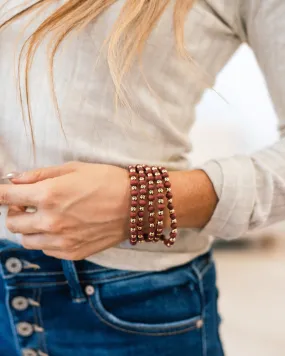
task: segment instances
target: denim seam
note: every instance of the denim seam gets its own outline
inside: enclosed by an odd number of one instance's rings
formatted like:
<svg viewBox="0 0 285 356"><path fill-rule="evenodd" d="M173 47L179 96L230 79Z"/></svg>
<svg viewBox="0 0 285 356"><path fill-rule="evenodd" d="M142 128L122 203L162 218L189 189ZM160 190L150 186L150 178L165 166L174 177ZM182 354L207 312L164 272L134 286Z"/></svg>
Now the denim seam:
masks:
<svg viewBox="0 0 285 356"><path fill-rule="evenodd" d="M12 290L14 290L18 288L16 287L20 287L24 288L27 287L32 288L36 288L48 286L66 285L68 284L67 281L63 281L65 282L51 282L33 283L18 283L12 286L8 286L7 289Z"/></svg>
<svg viewBox="0 0 285 356"><path fill-rule="evenodd" d="M104 319L98 312L92 303L90 297L89 300L89 304L91 308L99 320L110 327L117 330L131 334L143 335L150 336L168 336L181 334L192 330L198 329L196 325L189 327L179 331L167 332L157 332L152 333L148 332L143 332L125 329L115 325Z"/></svg>
<svg viewBox="0 0 285 356"><path fill-rule="evenodd" d="M17 334L16 328L11 311L10 307L9 298L9 294L7 288L5 288L6 290L6 306L10 324L16 349L19 355L21 355L21 349ZM1 263L0 264L0 276L3 275L3 269Z"/></svg>
<svg viewBox="0 0 285 356"><path fill-rule="evenodd" d="M86 270L80 270L79 269L78 274L86 274L84 273L89 274L99 272L109 271L107 270L109 269L103 268L99 269L98 267L98 269Z"/></svg>
<svg viewBox="0 0 285 356"><path fill-rule="evenodd" d="M37 313L36 308L38 308L34 306L32 307L34 320L34 325L39 325L39 322ZM39 290L35 289L33 291L33 300L37 301L38 303L39 301L39 299L37 295L38 291ZM38 344L39 348L41 344L41 336L40 334L42 333L36 333L37 335Z"/></svg>
<svg viewBox="0 0 285 356"><path fill-rule="evenodd" d="M41 326L44 330L44 332L40 333L41 335L41 348L43 349L42 351L48 354L48 350L46 340L46 335L43 321L42 316L41 307L41 302L42 290L40 287L39 291L37 301L40 305L40 307L37 308L37 312L39 320L40 327Z"/></svg>
<svg viewBox="0 0 285 356"><path fill-rule="evenodd" d="M101 278L97 279L83 280L80 282L85 283L102 283L116 281L120 280L124 280L141 276L143 276L153 273L151 272L130 272L122 275L118 274L114 276L100 279ZM24 276L24 274L17 274L16 276L12 275L7 278L5 278L6 280L10 279L21 276L20 277ZM36 274L25 274L26 277L31 276L37 276L41 275L38 273L34 273ZM57 284L60 283L64 283L62 282L53 282ZM43 274L46 276L50 275L47 273L48 274ZM62 275L64 275L63 272ZM45 283L44 281L43 284Z"/></svg>
<svg viewBox="0 0 285 356"><path fill-rule="evenodd" d="M15 275L11 274L7 274L2 277L5 279L11 279L15 277L16 276L26 277L35 276L41 276L58 275L64 275L64 273L62 272L30 272L32 273L26 272L28 273L19 273Z"/></svg>
<svg viewBox="0 0 285 356"><path fill-rule="evenodd" d="M28 272L18 273L17 276L27 277L32 276L41 276L60 275L64 275L64 272L62 271L56 271L54 272ZM79 274L90 274L98 272L103 272L108 270L106 269L94 269L92 270L83 270L76 272ZM4 274L3 277L3 279L10 279L16 277L12 274Z"/></svg>
<svg viewBox="0 0 285 356"><path fill-rule="evenodd" d="M205 275L209 270L209 269L213 267L214 263L214 262L212 259L204 268L200 273L201 279L203 279Z"/></svg>
<svg viewBox="0 0 285 356"><path fill-rule="evenodd" d="M193 265L192 267L196 274L198 278L199 282L199 286L202 304L202 311L201 311L203 323L202 328L202 342L203 352L203 356L207 356L207 341L206 322L205 312L206 310L205 303L205 299L203 283L203 277L205 273L202 274L200 270L195 266L197 265Z"/></svg>
<svg viewBox="0 0 285 356"><path fill-rule="evenodd" d="M102 284L106 282L110 282L124 280L133 278L141 276L145 276L152 273L153 272L142 272L136 273L130 272L132 273L123 276L117 275L113 277L106 278L100 279L82 280L81 283L93 283Z"/></svg>

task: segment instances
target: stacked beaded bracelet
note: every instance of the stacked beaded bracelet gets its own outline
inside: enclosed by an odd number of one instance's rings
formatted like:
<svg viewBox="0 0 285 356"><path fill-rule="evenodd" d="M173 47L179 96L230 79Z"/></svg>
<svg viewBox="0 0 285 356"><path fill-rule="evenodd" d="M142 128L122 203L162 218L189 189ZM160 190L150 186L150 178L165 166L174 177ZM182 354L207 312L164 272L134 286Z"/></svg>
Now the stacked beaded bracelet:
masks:
<svg viewBox="0 0 285 356"><path fill-rule="evenodd" d="M144 168L142 165L138 165L137 164L136 169L138 175L139 183L139 206L137 226L137 232L138 230L137 238L138 242L142 243L144 240L143 230L144 224L145 207L147 203L146 200L146 193L147 195L146 186L146 177L145 173Z"/></svg>
<svg viewBox="0 0 285 356"><path fill-rule="evenodd" d="M175 243L177 235L177 221L172 198L171 186L168 173L166 169L162 167L149 167L145 165L137 165L136 167L133 166L129 166L129 170L131 190L130 232L130 244L135 245L139 242L154 242L163 241L166 246L170 247ZM167 238L163 235L164 223L164 217L166 205L165 202L167 199L167 208L169 211L171 222L171 231L169 237ZM144 227L146 227L147 231L144 231Z"/></svg>
<svg viewBox="0 0 285 356"><path fill-rule="evenodd" d="M164 243L165 242L166 246L170 247L171 246L175 243L177 235L177 221L175 212L173 204L173 197L171 189L171 184L169 179L169 175L166 169L159 166L159 170L161 174L162 178L164 182L164 187L166 191L166 197L168 202L167 207L169 211L171 222L171 230L169 239L165 239Z"/></svg>
<svg viewBox="0 0 285 356"><path fill-rule="evenodd" d="M147 180L148 197L148 228L149 226L148 232L144 234L146 243L147 242L156 242L155 235L155 225L156 221L155 216L155 183L153 174L151 168L147 166L144 167L144 168Z"/></svg>
<svg viewBox="0 0 285 356"><path fill-rule="evenodd" d="M129 168L129 172L131 191L131 198L130 219L130 242L132 245L136 245L137 241L137 218L138 198L138 193L139 195L138 188L138 178L135 167L131 167Z"/></svg>
<svg viewBox="0 0 285 356"><path fill-rule="evenodd" d="M163 232L164 224L164 211L165 207L164 200L164 187L161 174L157 167L152 167L152 170L154 177L156 185L157 193L157 218L155 234L155 241L164 240Z"/></svg>

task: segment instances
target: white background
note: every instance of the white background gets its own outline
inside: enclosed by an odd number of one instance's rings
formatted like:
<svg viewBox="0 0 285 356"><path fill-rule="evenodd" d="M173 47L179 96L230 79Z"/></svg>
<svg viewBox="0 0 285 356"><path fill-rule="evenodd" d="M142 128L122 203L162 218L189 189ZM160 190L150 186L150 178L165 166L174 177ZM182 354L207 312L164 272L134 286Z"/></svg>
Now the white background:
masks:
<svg viewBox="0 0 285 356"><path fill-rule="evenodd" d="M210 158L228 156L237 153L249 153L272 143L277 139L277 119L269 97L263 77L252 52L248 47L244 45L240 49L220 74L216 82L215 91L210 90L205 94L203 99L197 110L197 120L192 132L191 137L194 147L192 158L194 164L202 162Z"/></svg>

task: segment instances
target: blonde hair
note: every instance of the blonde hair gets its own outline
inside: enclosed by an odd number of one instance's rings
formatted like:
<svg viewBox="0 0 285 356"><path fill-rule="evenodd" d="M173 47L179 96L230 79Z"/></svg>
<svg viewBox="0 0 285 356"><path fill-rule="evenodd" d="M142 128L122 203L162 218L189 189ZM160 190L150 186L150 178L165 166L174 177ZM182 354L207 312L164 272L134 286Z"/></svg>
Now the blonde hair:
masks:
<svg viewBox="0 0 285 356"><path fill-rule="evenodd" d="M107 60L117 96L123 100L124 97L121 86L123 78L134 62L142 53L146 42L154 27L171 0L126 0L114 25L109 37L104 41L107 48ZM56 52L63 41L73 30L80 30L87 26L90 22L95 21L104 11L116 2L116 0L68 0L54 11L42 22L31 36L25 42L20 55L19 62L24 60L25 80L24 86L25 94L25 100L27 107L27 113L33 145L34 145L34 136L32 126L29 90L29 74L35 54L41 43L48 34L52 34L53 41L50 45L50 67L51 79L53 84L53 63ZM177 50L181 57L187 58L188 56L184 46L184 27L185 19L195 0L175 0L173 16L173 27ZM0 24L0 29L6 27L14 21L25 15L33 12L36 14L40 11L44 11L48 6L57 2L54 0L38 0L38 1L23 8L20 8L19 12L7 19L4 23ZM20 93L20 98L23 110L23 97ZM18 70L20 73L21 63L19 63ZM57 111L58 105L54 95Z"/></svg>

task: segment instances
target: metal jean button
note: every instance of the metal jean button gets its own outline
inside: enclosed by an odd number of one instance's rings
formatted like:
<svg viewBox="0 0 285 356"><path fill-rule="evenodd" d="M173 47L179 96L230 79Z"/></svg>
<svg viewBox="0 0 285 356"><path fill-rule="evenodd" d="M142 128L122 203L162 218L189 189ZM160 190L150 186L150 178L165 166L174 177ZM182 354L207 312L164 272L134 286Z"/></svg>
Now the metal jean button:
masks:
<svg viewBox="0 0 285 356"><path fill-rule="evenodd" d="M94 294L95 292L95 290L93 286L91 285L89 285L85 287L85 292L87 296L90 296Z"/></svg>
<svg viewBox="0 0 285 356"><path fill-rule="evenodd" d="M12 257L6 260L5 266L8 272L15 274L20 273L22 270L22 263L19 259Z"/></svg>
<svg viewBox="0 0 285 356"><path fill-rule="evenodd" d="M38 355L37 352L31 349L24 349L22 352L22 356L36 356Z"/></svg>
<svg viewBox="0 0 285 356"><path fill-rule="evenodd" d="M28 299L24 297L19 296L12 299L11 304L14 309L18 311L23 311L27 309L29 305Z"/></svg>
<svg viewBox="0 0 285 356"><path fill-rule="evenodd" d="M25 337L32 335L33 331L33 326L30 324L26 322L21 322L17 324L16 327L18 335Z"/></svg>

